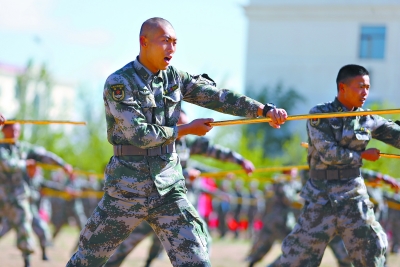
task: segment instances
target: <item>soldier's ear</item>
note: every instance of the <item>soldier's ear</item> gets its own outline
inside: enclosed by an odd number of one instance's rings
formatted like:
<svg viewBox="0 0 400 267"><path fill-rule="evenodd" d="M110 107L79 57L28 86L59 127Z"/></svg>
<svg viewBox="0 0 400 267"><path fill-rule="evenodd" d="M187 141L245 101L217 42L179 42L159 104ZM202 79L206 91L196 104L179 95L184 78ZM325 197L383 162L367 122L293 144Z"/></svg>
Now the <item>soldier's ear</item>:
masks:
<svg viewBox="0 0 400 267"><path fill-rule="evenodd" d="M345 84L341 82L338 84L339 91L344 91L345 88Z"/></svg>
<svg viewBox="0 0 400 267"><path fill-rule="evenodd" d="M147 42L148 42L146 37L144 36L140 36L140 46L142 47L146 47L147 46Z"/></svg>

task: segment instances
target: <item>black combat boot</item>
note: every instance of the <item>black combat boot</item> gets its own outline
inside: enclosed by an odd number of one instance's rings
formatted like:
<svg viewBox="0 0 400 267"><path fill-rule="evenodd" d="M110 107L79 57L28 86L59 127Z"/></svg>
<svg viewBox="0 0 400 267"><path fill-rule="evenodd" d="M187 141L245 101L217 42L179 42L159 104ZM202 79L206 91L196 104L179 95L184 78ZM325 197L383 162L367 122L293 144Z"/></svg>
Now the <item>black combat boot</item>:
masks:
<svg viewBox="0 0 400 267"><path fill-rule="evenodd" d="M42 248L42 260L46 261L50 260L49 259L46 253L46 247L42 247L41 250Z"/></svg>

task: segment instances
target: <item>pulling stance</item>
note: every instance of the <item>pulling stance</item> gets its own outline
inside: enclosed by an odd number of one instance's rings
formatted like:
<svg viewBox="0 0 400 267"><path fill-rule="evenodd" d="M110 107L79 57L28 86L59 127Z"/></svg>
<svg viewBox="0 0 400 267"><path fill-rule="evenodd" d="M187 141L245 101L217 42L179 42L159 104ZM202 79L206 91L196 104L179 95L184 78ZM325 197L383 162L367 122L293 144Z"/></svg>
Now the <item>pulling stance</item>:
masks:
<svg viewBox="0 0 400 267"><path fill-rule="evenodd" d="M305 205L295 227L282 243L282 254L279 266L319 266L325 249L328 244L336 234L342 238L354 266L385 266L385 252L387 248L387 236L379 223L375 218L373 205L369 199L363 177L360 173L360 168L363 160L375 161L379 159L380 150L373 148L366 149L369 141L373 138L400 149L400 127L391 121L376 115L367 115L341 118L319 119L312 119L307 122L307 129L309 145L308 152L308 161L310 168L310 178L302 189L301 195L305 200ZM318 105L311 109L310 113L320 113L350 111L360 111L369 94L370 86L369 72L363 67L356 65L346 65L340 69L336 80L338 94L334 101Z"/></svg>
<svg viewBox="0 0 400 267"><path fill-rule="evenodd" d="M81 233L78 251L72 257L66 266L102 266L120 244L143 220L147 221L154 230L165 248L173 266L210 266L205 230L197 212L187 199L185 183L179 158L175 149L175 140L187 134L204 135L213 128L207 124L213 119L199 119L177 127L182 100L217 111L238 116L250 117L267 116L272 118L271 126L278 128L287 118L286 111L269 104L264 105L252 99L225 89L217 89L215 83L206 75L194 76L170 66L170 62L175 52L177 40L175 32L171 24L163 18L153 18L144 22L140 31L140 52L138 57L108 77L104 90L104 100L106 113L108 140L114 147L114 155L110 160L105 171L104 195Z"/></svg>

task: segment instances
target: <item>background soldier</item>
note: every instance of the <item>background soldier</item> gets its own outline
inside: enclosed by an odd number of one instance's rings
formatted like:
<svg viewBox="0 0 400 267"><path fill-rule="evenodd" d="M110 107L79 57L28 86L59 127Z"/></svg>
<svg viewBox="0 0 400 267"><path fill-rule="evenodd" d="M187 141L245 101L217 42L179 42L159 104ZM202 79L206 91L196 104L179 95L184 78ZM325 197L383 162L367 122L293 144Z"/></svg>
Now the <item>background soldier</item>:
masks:
<svg viewBox="0 0 400 267"><path fill-rule="evenodd" d="M270 250L276 240L283 240L290 232L294 228L295 220L294 207L293 203L298 202L298 193L301 188L295 179L297 175L297 169L293 170L294 171L283 172L283 175L276 177L274 183L268 188L270 191L265 210L265 215L263 218L263 226L259 234L255 238L249 254L246 259L249 263L249 266L254 266L254 264L262 259Z"/></svg>
<svg viewBox="0 0 400 267"><path fill-rule="evenodd" d="M0 156L2 164L0 168L4 168L0 172L2 177L0 185L2 188L0 195L0 207L1 217L7 218L13 228L17 230L17 246L23 253L25 266L30 266L30 261L29 256L33 251L33 243L31 235L32 214L30 210L30 205L29 201L30 191L26 181L27 178L25 166L29 166L34 165L38 162L59 166L63 168L65 172L72 174L72 167L64 162L61 158L50 152L46 151L43 147L35 146L25 142L21 142L17 141L20 135L20 125L16 123L3 126L2 130L4 138L16 140L14 142L6 144L0 144ZM45 257L45 250L43 250L44 255Z"/></svg>

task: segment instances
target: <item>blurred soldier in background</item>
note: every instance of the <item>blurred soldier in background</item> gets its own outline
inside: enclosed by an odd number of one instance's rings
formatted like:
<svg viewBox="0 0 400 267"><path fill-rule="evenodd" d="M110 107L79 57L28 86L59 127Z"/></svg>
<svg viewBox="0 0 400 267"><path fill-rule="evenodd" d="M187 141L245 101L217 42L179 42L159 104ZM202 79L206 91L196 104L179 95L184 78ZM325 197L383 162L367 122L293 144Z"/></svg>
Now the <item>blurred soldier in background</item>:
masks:
<svg viewBox="0 0 400 267"><path fill-rule="evenodd" d="M16 123L3 126L2 131L4 138L14 140L12 143L0 144L0 182L0 216L8 219L12 227L17 230L17 246L23 253L25 266L30 266L30 259L29 255L33 252L32 227L31 229L32 220L32 216L29 199L30 195L30 191L27 182L26 166L35 166L37 162L50 164L62 167L67 174L72 174L72 167L64 162L61 158L52 153L47 151L42 147L37 146L24 142L18 141L20 134L20 124ZM47 256L44 250L44 256Z"/></svg>
<svg viewBox="0 0 400 267"><path fill-rule="evenodd" d="M293 170L283 171L282 175L275 177L274 182L269 188L268 198L265 209L265 215L263 219L263 226L259 234L255 238L249 254L246 259L249 263L249 266L254 266L254 264L262 259L270 250L276 240L283 240L288 235L295 225L294 203L299 201L298 191L299 192L301 188L300 183L295 180L297 177L297 169L291 169Z"/></svg>

